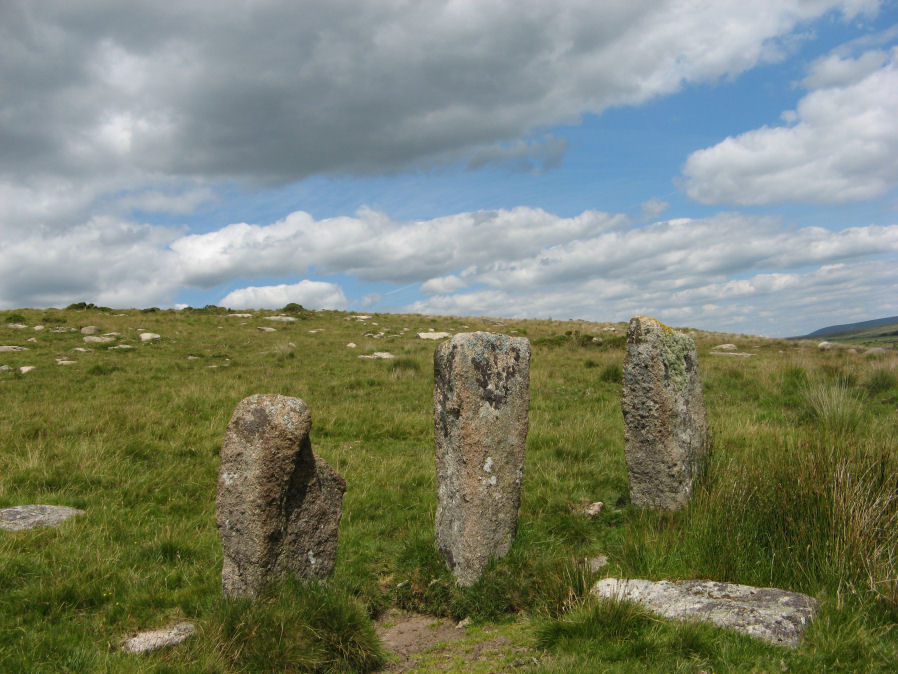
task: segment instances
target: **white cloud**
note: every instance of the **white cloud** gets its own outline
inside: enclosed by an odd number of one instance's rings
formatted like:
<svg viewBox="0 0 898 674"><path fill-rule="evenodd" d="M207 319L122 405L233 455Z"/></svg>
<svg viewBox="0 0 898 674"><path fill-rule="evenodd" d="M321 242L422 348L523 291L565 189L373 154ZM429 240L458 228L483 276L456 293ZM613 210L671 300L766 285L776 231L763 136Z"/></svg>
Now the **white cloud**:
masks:
<svg viewBox="0 0 898 674"><path fill-rule="evenodd" d="M759 63L782 57L783 46L804 23L836 10L845 18L875 12L879 3L832 0L722 0L711 3L684 3L677 0L617 0L599 3L537 0L480 2L405 2L335 3L330 0L211 4L203 0L161 0L151 3L120 3L112 10L104 0L47 0L37 9L27 0L8 0L0 5L0 78L4 91L17 91L0 102L0 175L103 175L123 166L150 175L253 178L288 181L319 173L381 172L442 159L473 156L473 165L510 159L532 165L551 165L563 152L564 139L520 140L553 125L570 122L613 105L635 104L679 90L683 84L736 76Z"/></svg>
<svg viewBox="0 0 898 674"><path fill-rule="evenodd" d="M692 153L686 161L683 171L689 196L703 203L753 205L792 201L818 203L838 203L880 197L898 185L898 49L892 48L883 64L883 51L868 52L857 59L830 56L816 63L806 82L822 86L803 97L793 113L784 115L790 126L765 127L728 138L714 146Z"/></svg>
<svg viewBox="0 0 898 674"><path fill-rule="evenodd" d="M252 286L232 291L220 300L219 305L236 308L256 308L273 309L282 307L290 303L297 303L308 309L344 309L347 305L347 300L341 287L332 283L303 280L295 284L284 284L268 286Z"/></svg>
<svg viewBox="0 0 898 674"><path fill-rule="evenodd" d="M640 207L644 218L648 219L652 219L660 215L668 209L669 203L659 198L654 197L642 203Z"/></svg>

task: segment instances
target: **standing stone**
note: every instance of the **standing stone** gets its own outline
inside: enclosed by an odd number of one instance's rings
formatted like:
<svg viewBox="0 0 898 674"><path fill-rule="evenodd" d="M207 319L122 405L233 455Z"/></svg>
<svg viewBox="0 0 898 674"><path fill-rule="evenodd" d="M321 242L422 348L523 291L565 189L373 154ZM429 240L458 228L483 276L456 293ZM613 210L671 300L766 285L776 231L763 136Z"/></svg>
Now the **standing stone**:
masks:
<svg viewBox="0 0 898 674"><path fill-rule="evenodd" d="M523 473L526 435L528 430L530 344L526 338L481 332L458 334L436 348L434 358L434 427L438 498L436 517L436 537L439 550L460 585L469 586L476 582L491 558L505 556L515 536Z"/></svg>
<svg viewBox="0 0 898 674"><path fill-rule="evenodd" d="M698 368L696 348L692 339L649 317L638 316L630 319L627 335L627 352L623 369L622 407L625 423L625 453L630 482L631 502L635 505L675 510L684 507L690 498L694 479L703 464L710 447L709 436Z"/></svg>
<svg viewBox="0 0 898 674"><path fill-rule="evenodd" d="M224 593L230 596L255 596L267 583L289 576L325 578L334 567L345 480L323 460L313 455L309 438L311 416L306 404L301 399L272 394L249 396L239 403L228 426L222 447L217 496L216 520L224 554L222 585Z"/></svg>

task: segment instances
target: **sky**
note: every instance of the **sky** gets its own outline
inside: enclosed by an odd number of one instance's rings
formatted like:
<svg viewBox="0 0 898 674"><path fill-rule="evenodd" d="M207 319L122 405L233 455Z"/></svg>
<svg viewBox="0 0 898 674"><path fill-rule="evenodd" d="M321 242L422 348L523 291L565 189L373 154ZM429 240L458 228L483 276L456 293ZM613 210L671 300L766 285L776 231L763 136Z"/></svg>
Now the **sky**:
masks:
<svg viewBox="0 0 898 674"><path fill-rule="evenodd" d="M898 314L898 5L886 0L443 0L204 0L4 0L0 5L0 309L58 307L81 301L118 308L205 306L276 309L292 301L313 309L617 321L644 313L676 326L773 336L801 335L821 327Z"/></svg>

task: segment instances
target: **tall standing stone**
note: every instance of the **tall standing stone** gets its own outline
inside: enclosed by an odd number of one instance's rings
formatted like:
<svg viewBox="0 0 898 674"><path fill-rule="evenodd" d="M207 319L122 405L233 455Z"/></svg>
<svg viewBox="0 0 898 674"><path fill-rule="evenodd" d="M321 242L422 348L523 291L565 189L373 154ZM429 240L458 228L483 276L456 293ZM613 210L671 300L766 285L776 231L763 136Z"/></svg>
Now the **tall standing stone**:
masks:
<svg viewBox="0 0 898 674"><path fill-rule="evenodd" d="M627 335L627 352L623 369L622 409L625 422L625 453L630 482L631 502L635 505L677 510L686 505L692 493L693 481L704 462L710 446L695 345L693 340L650 317L638 316L630 319Z"/></svg>
<svg viewBox="0 0 898 674"><path fill-rule="evenodd" d="M436 537L439 550L460 586L470 586L477 581L491 557L501 557L507 553L515 536L523 475L526 436L528 431L530 346L528 339L484 332L458 334L438 346L434 355L434 427L438 498L436 517Z"/></svg>
<svg viewBox="0 0 898 674"><path fill-rule="evenodd" d="M255 596L267 583L289 576L325 578L332 570L336 554L338 526L342 513L342 498L346 488L344 479L323 460L313 455L309 438L311 416L306 404L301 399L272 394L249 396L239 403L228 425L221 452L221 462L218 480L216 520L224 554L222 585L224 593L231 596Z"/></svg>

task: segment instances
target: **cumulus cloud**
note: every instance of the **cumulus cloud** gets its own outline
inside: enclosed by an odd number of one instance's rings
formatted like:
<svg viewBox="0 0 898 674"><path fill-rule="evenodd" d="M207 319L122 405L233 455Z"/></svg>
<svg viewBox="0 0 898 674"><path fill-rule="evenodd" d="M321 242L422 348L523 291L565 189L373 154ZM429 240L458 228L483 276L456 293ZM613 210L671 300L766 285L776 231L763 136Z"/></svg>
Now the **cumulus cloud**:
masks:
<svg viewBox="0 0 898 674"><path fill-rule="evenodd" d="M4 96L0 108L0 175L101 175L124 165L151 174L291 181L315 174L354 171L378 173L442 158L474 155L474 164L502 159L554 161L562 149L563 139L520 144L532 132L616 105L638 103L679 90L683 84L733 76L782 54L779 47L801 24L834 10L846 18L875 11L878 3L847 0L771 0L692 3L633 0L597 3L536 0L484 2L355 2L271 0L251 3L159 0L152 3L128 3L8 0L0 5L0 85L16 96Z"/></svg>
<svg viewBox="0 0 898 674"><path fill-rule="evenodd" d="M237 308L256 308L273 309L282 307L290 303L297 303L308 309L344 309L347 305L347 300L341 287L332 283L303 280L294 284L284 284L265 286L252 286L232 291L220 300L219 305Z"/></svg>
<svg viewBox="0 0 898 674"><path fill-rule="evenodd" d="M796 109L784 115L789 125L756 129L725 140L712 147L693 152L687 159L683 171L688 196L704 203L752 205L794 201L817 203L840 203L882 196L898 184L898 49L893 47L889 52L869 51L855 59L833 54L815 63L804 83L817 87L800 100Z"/></svg>
<svg viewBox="0 0 898 674"><path fill-rule="evenodd" d="M513 171L534 173L538 173L556 167L560 163L569 146L567 139L548 135L543 140L527 142L519 139L509 144L498 144L483 148L475 152L468 161L468 168L477 169L492 165L500 166Z"/></svg>

